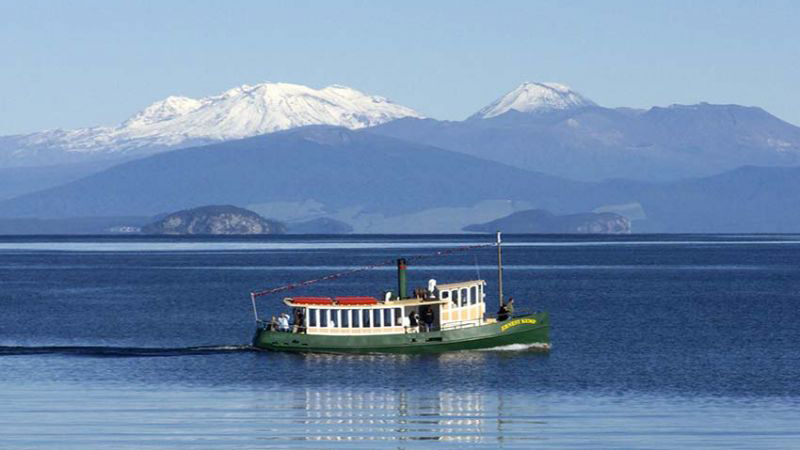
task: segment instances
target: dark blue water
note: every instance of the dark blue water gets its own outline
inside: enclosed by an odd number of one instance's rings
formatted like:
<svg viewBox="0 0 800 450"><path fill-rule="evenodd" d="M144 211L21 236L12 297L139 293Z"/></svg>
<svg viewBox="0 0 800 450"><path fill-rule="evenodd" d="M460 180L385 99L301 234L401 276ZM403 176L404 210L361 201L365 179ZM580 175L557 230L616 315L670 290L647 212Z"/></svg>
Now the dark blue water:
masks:
<svg viewBox="0 0 800 450"><path fill-rule="evenodd" d="M422 258L438 250L477 243L485 238L470 236L426 237L384 237L235 239L0 238L0 448L391 448L426 447L529 448L800 448L800 236L636 236L623 238L512 236L504 248L505 289L519 307L551 312L551 353L508 350L417 356L279 354L253 351L248 345L254 326L248 292L402 257L414 259L409 274L411 286L424 286L431 276L444 283L481 277L489 281L488 293L496 288L495 249L485 248L438 258ZM395 285L395 270L390 266L303 288L304 295L378 295ZM260 300L260 314L268 316L280 310L280 296Z"/></svg>

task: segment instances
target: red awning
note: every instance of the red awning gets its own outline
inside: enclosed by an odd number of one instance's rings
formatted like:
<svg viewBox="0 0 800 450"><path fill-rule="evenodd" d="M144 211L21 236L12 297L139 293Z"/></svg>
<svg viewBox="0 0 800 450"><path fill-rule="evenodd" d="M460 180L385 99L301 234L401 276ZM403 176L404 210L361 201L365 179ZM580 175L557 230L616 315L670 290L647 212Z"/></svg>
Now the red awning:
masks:
<svg viewBox="0 0 800 450"><path fill-rule="evenodd" d="M341 305L366 305L377 304L378 302L377 298L366 296L341 296L339 297L335 297L336 302Z"/></svg>
<svg viewBox="0 0 800 450"><path fill-rule="evenodd" d="M319 305L328 305L333 304L333 299L329 297L293 297L290 301L294 304Z"/></svg>

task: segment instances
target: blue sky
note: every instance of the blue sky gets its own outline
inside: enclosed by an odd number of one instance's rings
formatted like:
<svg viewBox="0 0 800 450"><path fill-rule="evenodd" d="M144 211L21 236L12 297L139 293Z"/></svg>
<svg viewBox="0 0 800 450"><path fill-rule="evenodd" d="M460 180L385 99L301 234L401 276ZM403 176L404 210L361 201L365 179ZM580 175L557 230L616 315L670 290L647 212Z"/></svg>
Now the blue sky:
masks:
<svg viewBox="0 0 800 450"><path fill-rule="evenodd" d="M215 94L235 86L266 81L294 82L319 88L331 84L342 84L386 97L439 119L462 119L524 81L554 81L567 84L602 105L643 107L702 101L760 106L785 120L800 125L800 25L800 2L790 1L492 1L348 1L224 2L220 1L124 2L92 1L0 1L0 135L117 123L156 100L174 94L197 97Z"/></svg>

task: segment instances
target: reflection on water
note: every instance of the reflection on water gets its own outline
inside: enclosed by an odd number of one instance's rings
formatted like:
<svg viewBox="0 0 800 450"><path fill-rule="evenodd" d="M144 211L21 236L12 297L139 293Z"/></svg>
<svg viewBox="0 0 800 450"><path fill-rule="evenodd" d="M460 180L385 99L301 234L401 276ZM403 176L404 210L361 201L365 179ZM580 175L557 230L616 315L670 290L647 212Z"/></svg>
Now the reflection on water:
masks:
<svg viewBox="0 0 800 450"><path fill-rule="evenodd" d="M796 399L752 399L668 397L633 394L606 396L579 394L460 391L456 379L451 390L429 390L422 379L418 388L405 390L377 388L309 388L269 390L198 387L174 389L167 386L132 389L89 388L62 384L13 387L0 382L0 448L118 449L167 448L335 448L348 449L449 448L453 447L525 449L543 445L548 448L587 448L626 448L667 449L698 448L740 449L765 448L793 448L800 438L796 423L798 404Z"/></svg>
<svg viewBox="0 0 800 450"><path fill-rule="evenodd" d="M498 414L486 415L484 394L477 393L441 392L431 394L398 392L345 390L339 391L307 390L294 393L289 400L293 408L305 416L292 421L301 428L299 432L304 440L317 441L344 440L348 441L369 440L438 440L475 443L483 442L499 424Z"/></svg>

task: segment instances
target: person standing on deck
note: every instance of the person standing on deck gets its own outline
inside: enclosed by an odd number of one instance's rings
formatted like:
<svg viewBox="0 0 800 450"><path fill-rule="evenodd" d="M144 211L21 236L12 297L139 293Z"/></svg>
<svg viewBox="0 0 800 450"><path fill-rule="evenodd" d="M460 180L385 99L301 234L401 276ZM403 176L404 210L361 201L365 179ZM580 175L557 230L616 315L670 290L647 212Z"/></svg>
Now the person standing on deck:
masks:
<svg viewBox="0 0 800 450"><path fill-rule="evenodd" d="M290 331L288 316L288 315L284 313L279 316L278 321L278 327L279 331L284 332L286 332Z"/></svg>
<svg viewBox="0 0 800 450"><path fill-rule="evenodd" d="M409 321L412 332L419 332L419 327L420 319L419 315L416 311L412 310L409 315Z"/></svg>
<svg viewBox="0 0 800 450"><path fill-rule="evenodd" d="M294 313L294 317L292 330L294 333L298 333L302 330L304 323L304 317L302 308L295 308Z"/></svg>
<svg viewBox="0 0 800 450"><path fill-rule="evenodd" d="M508 319L513 316L513 312L514 308L513 303L513 297L510 297L508 301L506 302L499 308L497 320L500 321L504 321Z"/></svg>
<svg viewBox="0 0 800 450"><path fill-rule="evenodd" d="M426 306L425 310L424 310L422 315L422 319L425 325L425 331L432 331L433 327L434 319L434 312L430 306Z"/></svg>

